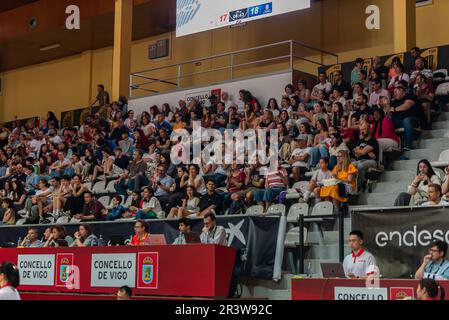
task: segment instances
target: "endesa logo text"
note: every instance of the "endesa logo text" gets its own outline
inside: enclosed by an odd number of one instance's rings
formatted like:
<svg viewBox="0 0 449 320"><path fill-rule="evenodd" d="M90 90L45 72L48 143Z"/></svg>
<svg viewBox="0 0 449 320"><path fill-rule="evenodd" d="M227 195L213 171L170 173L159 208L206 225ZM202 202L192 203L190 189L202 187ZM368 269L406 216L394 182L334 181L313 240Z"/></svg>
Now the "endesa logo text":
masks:
<svg viewBox="0 0 449 320"><path fill-rule="evenodd" d="M375 239L376 244L380 247L384 247L388 245L398 246L400 247L404 246L408 247L423 246L429 246L433 240L440 240L449 243L449 230L445 230L437 229L432 231L428 230L418 230L418 228L415 224L411 229L404 232L396 231L381 231L376 234Z"/></svg>

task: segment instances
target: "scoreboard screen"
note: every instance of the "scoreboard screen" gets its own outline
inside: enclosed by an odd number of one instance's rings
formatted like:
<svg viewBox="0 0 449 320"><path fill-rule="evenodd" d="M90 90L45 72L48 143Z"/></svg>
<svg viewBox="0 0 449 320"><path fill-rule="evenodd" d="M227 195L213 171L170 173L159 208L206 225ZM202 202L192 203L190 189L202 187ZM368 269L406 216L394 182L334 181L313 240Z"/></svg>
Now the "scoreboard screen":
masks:
<svg viewBox="0 0 449 320"><path fill-rule="evenodd" d="M176 36L178 37L222 27L277 15L304 9L310 8L310 0L214 0L177 0L177 17Z"/></svg>

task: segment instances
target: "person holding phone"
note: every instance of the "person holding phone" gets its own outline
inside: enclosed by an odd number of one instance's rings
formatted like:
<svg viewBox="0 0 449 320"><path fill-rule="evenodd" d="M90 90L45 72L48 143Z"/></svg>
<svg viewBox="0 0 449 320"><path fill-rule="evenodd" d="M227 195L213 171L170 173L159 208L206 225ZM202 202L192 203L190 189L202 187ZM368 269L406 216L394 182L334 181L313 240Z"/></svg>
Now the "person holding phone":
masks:
<svg viewBox="0 0 449 320"><path fill-rule="evenodd" d="M428 251L427 255L424 256L423 261L421 265L418 269L415 274L415 279L421 280L422 279L445 280L449 280L449 261L445 259L448 247L447 243L440 240L434 240L431 245Z"/></svg>

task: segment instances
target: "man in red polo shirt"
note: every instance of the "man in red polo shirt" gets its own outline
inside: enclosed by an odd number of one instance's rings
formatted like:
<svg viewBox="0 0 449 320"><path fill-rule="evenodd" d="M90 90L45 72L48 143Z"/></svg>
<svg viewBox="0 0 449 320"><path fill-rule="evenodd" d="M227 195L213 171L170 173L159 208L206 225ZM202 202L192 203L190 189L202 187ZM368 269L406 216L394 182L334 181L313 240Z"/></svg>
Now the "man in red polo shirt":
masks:
<svg viewBox="0 0 449 320"><path fill-rule="evenodd" d="M352 251L352 253L346 256L343 262L343 267L345 274L347 278L365 278L369 276L378 274L378 270L374 256L370 253L366 251L362 248L363 242L363 232L356 230L350 232L348 241Z"/></svg>

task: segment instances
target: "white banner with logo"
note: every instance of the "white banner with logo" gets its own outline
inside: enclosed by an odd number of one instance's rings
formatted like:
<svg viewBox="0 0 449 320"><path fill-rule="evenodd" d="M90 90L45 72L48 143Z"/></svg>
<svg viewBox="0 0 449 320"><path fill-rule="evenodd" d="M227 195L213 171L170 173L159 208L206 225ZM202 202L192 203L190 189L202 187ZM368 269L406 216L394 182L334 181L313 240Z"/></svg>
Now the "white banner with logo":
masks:
<svg viewBox="0 0 449 320"><path fill-rule="evenodd" d="M91 287L120 287L124 285L134 288L135 286L136 260L136 253L131 253L127 254L92 254L91 265Z"/></svg>
<svg viewBox="0 0 449 320"><path fill-rule="evenodd" d="M387 288L374 288L352 287L334 287L334 300L388 300L388 292Z"/></svg>
<svg viewBox="0 0 449 320"><path fill-rule="evenodd" d="M54 286L54 275L55 259L55 255L49 254L44 254L40 255L18 255L18 261L17 265L19 270L20 276L20 284L23 285L50 286Z"/></svg>

